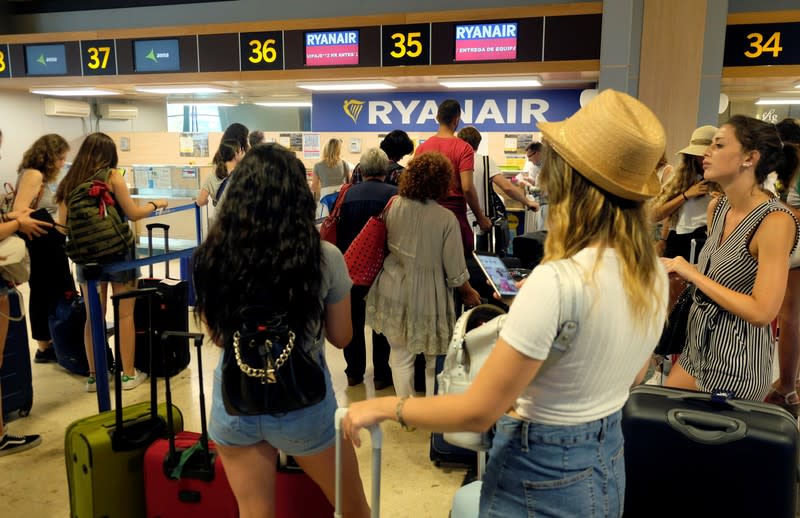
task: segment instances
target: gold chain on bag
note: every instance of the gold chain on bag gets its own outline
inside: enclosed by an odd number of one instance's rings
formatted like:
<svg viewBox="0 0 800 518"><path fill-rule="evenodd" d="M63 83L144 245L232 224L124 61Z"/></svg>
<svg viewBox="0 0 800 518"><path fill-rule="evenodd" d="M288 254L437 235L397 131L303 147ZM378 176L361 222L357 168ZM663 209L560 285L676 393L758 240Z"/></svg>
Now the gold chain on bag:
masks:
<svg viewBox="0 0 800 518"><path fill-rule="evenodd" d="M271 355L268 355L268 365L266 369L257 369L250 366L241 360L240 345L240 331L235 331L233 338L233 345L236 361L238 366L243 373L249 377L260 378L262 384L269 383L276 383L276 378L275 373L288 359L294 347L295 333L290 330L288 334L289 340L277 360L273 363ZM272 345L272 341L267 339L264 345L271 349ZM250 340L249 347L255 347L255 340Z"/></svg>

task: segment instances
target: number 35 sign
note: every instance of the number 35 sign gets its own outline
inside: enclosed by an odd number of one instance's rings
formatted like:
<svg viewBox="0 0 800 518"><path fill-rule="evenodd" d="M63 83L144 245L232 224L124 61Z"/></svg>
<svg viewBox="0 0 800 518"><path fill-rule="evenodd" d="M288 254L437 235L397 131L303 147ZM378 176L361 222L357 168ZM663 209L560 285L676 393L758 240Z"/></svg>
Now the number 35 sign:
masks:
<svg viewBox="0 0 800 518"><path fill-rule="evenodd" d="M800 22L792 23L729 25L726 32L724 66L800 65Z"/></svg>

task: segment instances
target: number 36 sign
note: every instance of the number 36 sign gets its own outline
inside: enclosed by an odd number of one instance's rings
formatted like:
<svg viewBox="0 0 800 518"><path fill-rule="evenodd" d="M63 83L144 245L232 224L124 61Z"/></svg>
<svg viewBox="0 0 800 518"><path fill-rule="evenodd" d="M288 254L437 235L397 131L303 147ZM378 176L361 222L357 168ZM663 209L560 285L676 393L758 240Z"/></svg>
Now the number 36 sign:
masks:
<svg viewBox="0 0 800 518"><path fill-rule="evenodd" d="M790 23L757 24L739 25L728 25L726 33L724 66L800 65L800 22Z"/></svg>

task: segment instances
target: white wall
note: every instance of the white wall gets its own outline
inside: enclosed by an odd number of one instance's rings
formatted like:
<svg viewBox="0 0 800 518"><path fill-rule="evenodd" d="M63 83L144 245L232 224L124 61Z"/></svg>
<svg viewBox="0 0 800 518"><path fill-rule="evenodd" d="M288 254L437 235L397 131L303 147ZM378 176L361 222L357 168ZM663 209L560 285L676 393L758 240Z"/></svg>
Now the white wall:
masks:
<svg viewBox="0 0 800 518"><path fill-rule="evenodd" d="M76 153L84 137L94 131L166 131L166 107L164 103L135 103L139 110L139 117L134 120L124 120L120 121L104 120L97 122L95 118L53 117L44 115L44 97L27 93L3 92L0 95L0 129L3 133L3 141L0 153L0 183L6 182L15 183L17 170L25 150L39 137L48 133L57 133L66 139L72 148L68 160Z"/></svg>

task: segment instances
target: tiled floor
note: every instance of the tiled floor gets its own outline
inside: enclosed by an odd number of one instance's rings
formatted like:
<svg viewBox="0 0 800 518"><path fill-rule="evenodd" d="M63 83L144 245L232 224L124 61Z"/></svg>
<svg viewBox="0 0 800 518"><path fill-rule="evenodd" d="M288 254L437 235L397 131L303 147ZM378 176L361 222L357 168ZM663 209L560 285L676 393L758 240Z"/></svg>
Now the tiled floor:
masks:
<svg viewBox="0 0 800 518"><path fill-rule="evenodd" d="M64 458L64 430L72 421L97 412L96 395L84 392L85 379L71 374L55 364L37 364L33 363L34 406L29 417L13 419L9 424L10 431L17 434L40 433L44 443L31 451L0 458L0 518L30 518L69 517L69 505ZM460 486L465 474L464 469L444 469L435 467L428 458L428 434L422 431L404 432L395 423L384 424L384 445L382 469L381 510L383 517L447 517L454 492ZM198 379L194 355L192 365L172 379L173 401L183 412L187 430L199 430ZM204 382L208 409L210 405L212 371L220 355L220 349L206 344L203 349ZM346 387L343 354L329 345L328 356L336 387ZM369 493L370 459L371 452L368 439L358 452L360 470ZM146 384L124 394L125 404L147 400L149 392ZM367 390L364 384L347 390L345 399L364 399ZM159 394L163 401L164 386L162 379L159 383ZM393 389L382 390L378 395L392 395ZM27 301L27 285L21 289ZM31 356L36 348L35 343L31 342Z"/></svg>

